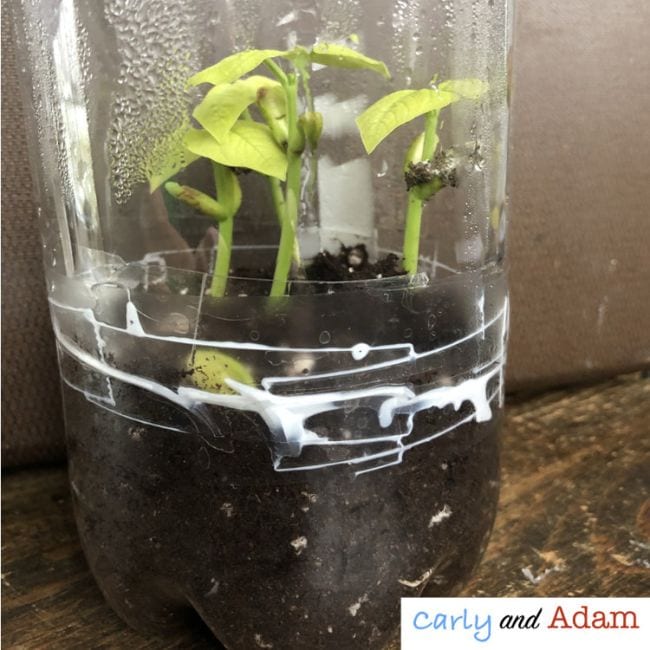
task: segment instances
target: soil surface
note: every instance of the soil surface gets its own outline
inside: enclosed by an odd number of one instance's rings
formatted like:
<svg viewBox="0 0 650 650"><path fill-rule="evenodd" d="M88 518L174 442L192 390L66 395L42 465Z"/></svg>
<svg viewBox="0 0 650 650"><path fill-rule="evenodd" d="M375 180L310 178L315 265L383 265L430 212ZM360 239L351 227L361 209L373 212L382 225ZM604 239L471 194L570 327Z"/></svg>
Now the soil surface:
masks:
<svg viewBox="0 0 650 650"><path fill-rule="evenodd" d="M338 283L351 282L356 283L361 281L406 276L401 260L397 255L390 253L374 262L370 260L366 246L362 243L351 247L342 246L336 255L327 251L319 253L297 276L298 280L307 280L310 284L302 282L290 282L288 292L291 295L298 293L322 293L330 290L328 283ZM259 280L271 280L273 276L273 266L250 267L250 266L236 267L229 282L228 289L229 295L252 295L261 293ZM337 292L360 288L358 283L346 288L344 284L338 287Z"/></svg>
<svg viewBox="0 0 650 650"><path fill-rule="evenodd" d="M371 262L365 245L361 244L351 247L342 246L337 256L326 251L318 254L311 264L306 270L307 278L313 282L331 281L335 282L349 280L353 281L393 277L407 274L402 267L400 258L396 255L391 253L375 262Z"/></svg>

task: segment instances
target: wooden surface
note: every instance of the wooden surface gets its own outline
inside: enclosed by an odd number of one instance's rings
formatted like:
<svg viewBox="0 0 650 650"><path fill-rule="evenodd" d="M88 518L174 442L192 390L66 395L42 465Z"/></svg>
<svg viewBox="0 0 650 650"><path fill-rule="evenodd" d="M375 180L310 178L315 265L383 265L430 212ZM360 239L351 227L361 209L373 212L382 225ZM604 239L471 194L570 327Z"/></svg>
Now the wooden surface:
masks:
<svg viewBox="0 0 650 650"><path fill-rule="evenodd" d="M650 596L650 380L636 376L620 378L597 386L552 393L534 399L510 403L503 439L503 483L501 504L492 541L477 576L464 592L468 595L501 596ZM3 647L19 649L122 648L215 648L208 632L199 624L178 636L163 638L145 638L125 627L104 602L87 569L77 540L64 468L19 471L3 477Z"/></svg>

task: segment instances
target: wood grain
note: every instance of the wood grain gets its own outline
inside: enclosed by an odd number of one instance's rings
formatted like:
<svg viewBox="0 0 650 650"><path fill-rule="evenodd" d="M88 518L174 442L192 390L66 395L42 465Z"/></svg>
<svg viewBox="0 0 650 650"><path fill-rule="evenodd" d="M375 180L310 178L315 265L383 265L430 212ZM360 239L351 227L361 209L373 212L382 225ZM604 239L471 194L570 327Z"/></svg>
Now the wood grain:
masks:
<svg viewBox="0 0 650 650"><path fill-rule="evenodd" d="M488 552L476 576L463 594L489 596L650 596L650 381L634 374L591 387L556 392L509 405L503 439L503 485L500 509ZM200 622L175 635L162 638L144 637L126 627L106 605L87 568L76 535L64 467L57 467L8 473L3 480L3 579L3 647L15 649L128 648L138 649L209 648L217 646Z"/></svg>

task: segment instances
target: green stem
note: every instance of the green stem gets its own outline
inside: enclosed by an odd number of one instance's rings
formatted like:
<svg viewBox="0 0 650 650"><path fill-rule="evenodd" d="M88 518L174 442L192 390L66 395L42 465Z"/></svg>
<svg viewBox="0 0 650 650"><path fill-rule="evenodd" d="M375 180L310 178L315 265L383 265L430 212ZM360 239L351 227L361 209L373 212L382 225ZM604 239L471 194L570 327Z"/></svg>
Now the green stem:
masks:
<svg viewBox="0 0 650 650"><path fill-rule="evenodd" d="M281 183L277 178L269 177L269 179L274 207L280 228L282 228L286 213L286 202ZM293 253L293 260L299 267L301 264L301 258L298 240L294 232Z"/></svg>
<svg viewBox="0 0 650 650"><path fill-rule="evenodd" d="M302 163L301 157L305 144L298 120L297 91L297 82L295 74L289 74L287 78L287 113L289 137L287 154L288 158L288 166L286 186L285 207L281 229L281 235L273 281L270 295L274 297L281 296L285 293L291 267L292 257L297 245L296 238Z"/></svg>
<svg viewBox="0 0 650 650"><path fill-rule="evenodd" d="M287 76L277 63L271 59L267 59L265 62L266 65L282 85L286 88L288 84L289 80Z"/></svg>
<svg viewBox="0 0 650 650"><path fill-rule="evenodd" d="M283 222L286 209L286 205L281 183L279 179L272 177L268 177L275 210L280 227L282 227Z"/></svg>
<svg viewBox="0 0 650 650"><path fill-rule="evenodd" d="M216 298L221 297L225 295L230 268L233 234L234 218L230 218L219 225L219 239L217 247L217 252L216 265L212 279L210 291L210 295Z"/></svg>
<svg viewBox="0 0 650 650"><path fill-rule="evenodd" d="M437 131L438 127L439 111L432 111L426 115L426 119L425 134L423 148L423 155L422 159L425 161L432 160L434 156L439 139Z"/></svg>
<svg viewBox="0 0 650 650"><path fill-rule="evenodd" d="M414 187L408 193L408 205L406 219L403 254L404 260L403 264L406 272L411 275L416 274L418 269L422 215L424 202L416 196ZM426 122L422 157L422 161L432 161L439 141L437 130L439 115L439 111L432 111L426 115ZM413 160L412 162L422 162Z"/></svg>
<svg viewBox="0 0 650 650"><path fill-rule="evenodd" d="M219 226L219 239L217 247L217 258L210 290L210 294L214 297L223 297L226 292L231 260L234 224L234 218L239 209L241 202L241 191L234 172L221 164L213 163L213 169L218 199L227 212L227 218Z"/></svg>
<svg viewBox="0 0 650 650"><path fill-rule="evenodd" d="M411 189L408 194L408 207L407 211L403 253L404 259L403 265L406 272L411 275L417 274L419 255L420 235L423 206L422 201L416 197Z"/></svg>

